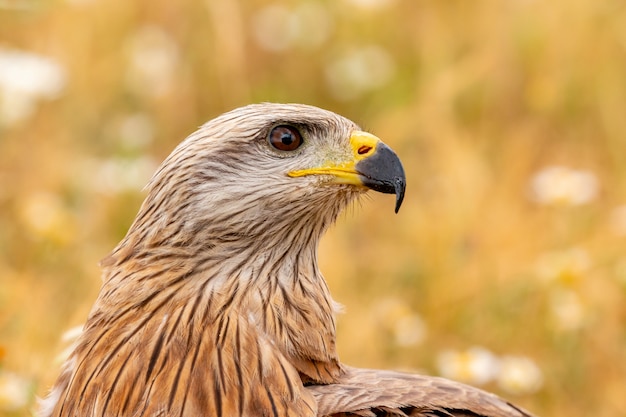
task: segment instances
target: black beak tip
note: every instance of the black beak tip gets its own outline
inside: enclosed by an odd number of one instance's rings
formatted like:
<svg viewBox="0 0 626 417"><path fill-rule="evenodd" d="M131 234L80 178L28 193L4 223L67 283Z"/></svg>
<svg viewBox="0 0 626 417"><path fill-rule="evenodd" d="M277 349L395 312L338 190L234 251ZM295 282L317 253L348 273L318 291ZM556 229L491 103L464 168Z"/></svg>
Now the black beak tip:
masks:
<svg viewBox="0 0 626 417"><path fill-rule="evenodd" d="M406 180L401 177L397 177L393 180L396 198L395 213L397 214L403 202L405 192L406 184Z"/></svg>
<svg viewBox="0 0 626 417"><path fill-rule="evenodd" d="M398 213L404 199L406 184L406 178L402 164L397 155L384 143L380 142L377 146L375 154L357 163L356 167L362 181L363 185L373 190L384 193L395 194L396 198L395 213Z"/></svg>

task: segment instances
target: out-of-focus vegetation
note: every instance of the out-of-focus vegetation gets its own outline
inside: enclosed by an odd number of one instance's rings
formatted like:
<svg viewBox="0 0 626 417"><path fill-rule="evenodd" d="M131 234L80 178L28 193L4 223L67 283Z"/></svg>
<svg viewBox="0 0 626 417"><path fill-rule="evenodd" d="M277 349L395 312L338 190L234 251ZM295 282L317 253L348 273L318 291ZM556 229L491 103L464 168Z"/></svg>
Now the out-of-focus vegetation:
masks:
<svg viewBox="0 0 626 417"><path fill-rule="evenodd" d="M210 1L1 0L0 15L0 415L28 416L36 393L42 396L58 372L63 333L84 320L101 284L97 263L123 236L142 200L141 188L166 154L199 124L233 107L259 101L302 102L328 108L351 118L384 139L403 159L408 177L407 197L399 215L394 216L392 198L376 194L341 218L323 242L320 253L323 269L337 300L348 306L339 323L339 346L343 361L360 366L410 369L460 379L499 393L543 416L626 416L626 4L621 1L462 0Z"/></svg>

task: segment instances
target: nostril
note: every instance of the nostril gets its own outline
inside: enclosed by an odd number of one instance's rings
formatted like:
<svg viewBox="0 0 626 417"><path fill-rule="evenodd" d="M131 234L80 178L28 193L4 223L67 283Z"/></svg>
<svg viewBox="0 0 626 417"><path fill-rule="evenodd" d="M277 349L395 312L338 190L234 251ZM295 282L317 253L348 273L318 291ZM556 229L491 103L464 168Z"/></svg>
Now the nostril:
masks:
<svg viewBox="0 0 626 417"><path fill-rule="evenodd" d="M369 153L372 149L372 147L367 145L362 145L364 146L359 147L358 151L357 151L359 155L363 155Z"/></svg>

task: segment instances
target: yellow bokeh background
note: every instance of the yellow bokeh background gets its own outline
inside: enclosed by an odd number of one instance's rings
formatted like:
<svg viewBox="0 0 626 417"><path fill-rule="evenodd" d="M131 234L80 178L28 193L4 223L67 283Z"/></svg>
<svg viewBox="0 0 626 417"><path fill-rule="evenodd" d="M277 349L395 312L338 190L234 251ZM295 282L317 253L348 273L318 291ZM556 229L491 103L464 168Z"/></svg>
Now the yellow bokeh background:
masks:
<svg viewBox="0 0 626 417"><path fill-rule="evenodd" d="M0 372L22 377L28 387L27 402L11 405L0 391L0 415L28 416L34 406L34 395L44 395L59 371L58 356L66 346L60 335L83 322L100 286L98 263L124 235L143 198L141 187L174 146L199 125L225 111L254 101L300 102L330 109L356 121L395 149L403 161L408 179L407 196L399 215L393 215L393 197L372 193L339 219L320 246L321 265L336 299L347 307L337 326L341 359L356 366L404 369L440 375L442 352L482 347L499 357L510 355L528 358L541 370L541 385L517 392L490 379L480 386L544 416L626 416L626 86L626 5L621 1L454 0L204 1L0 0ZM25 53L44 58L53 75L40 93L36 88L39 61L8 70Z"/></svg>

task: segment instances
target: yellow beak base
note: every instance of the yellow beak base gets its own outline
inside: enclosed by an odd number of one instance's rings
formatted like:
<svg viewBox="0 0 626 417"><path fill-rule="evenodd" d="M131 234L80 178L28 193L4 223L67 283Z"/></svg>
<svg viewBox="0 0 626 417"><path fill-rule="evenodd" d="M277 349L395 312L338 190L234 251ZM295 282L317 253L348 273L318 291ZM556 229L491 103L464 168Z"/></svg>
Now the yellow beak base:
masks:
<svg viewBox="0 0 626 417"><path fill-rule="evenodd" d="M361 131L354 131L350 137L350 144L352 151L353 159L339 163L330 163L324 166L294 171L287 173L291 177L299 177L311 175L332 175L337 183L364 186L363 182L355 167L357 163L375 152L376 146L381 142L379 138L369 133Z"/></svg>
<svg viewBox="0 0 626 417"><path fill-rule="evenodd" d="M406 182L404 171L401 162L395 153L376 136L362 131L354 131L350 137L350 144L352 152L352 158L346 161L338 162L333 161L323 166L288 172L289 177L301 177L311 175L331 175L336 183L354 185L369 188L379 192L396 194L396 214L403 200Z"/></svg>

